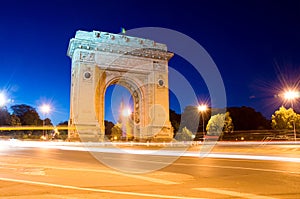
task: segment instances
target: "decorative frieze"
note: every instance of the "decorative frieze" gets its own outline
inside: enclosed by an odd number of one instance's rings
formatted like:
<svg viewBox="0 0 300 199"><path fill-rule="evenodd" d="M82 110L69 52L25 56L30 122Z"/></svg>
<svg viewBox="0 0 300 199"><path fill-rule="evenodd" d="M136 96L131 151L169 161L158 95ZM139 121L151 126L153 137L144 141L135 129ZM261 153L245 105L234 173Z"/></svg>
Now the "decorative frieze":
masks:
<svg viewBox="0 0 300 199"><path fill-rule="evenodd" d="M94 62L95 60L95 53L90 52L86 51L81 51L80 54L79 59L82 61L90 62Z"/></svg>
<svg viewBox="0 0 300 199"><path fill-rule="evenodd" d="M79 49L93 51L106 52L124 55L129 55L149 58L163 60L169 60L173 55L173 53L168 52L166 45L155 42L151 40L134 37L132 37L125 35L115 34L103 32L96 31L90 32L81 31L77 31L75 38L71 39L69 44L68 51L68 55L72 58L74 53L76 49Z"/></svg>

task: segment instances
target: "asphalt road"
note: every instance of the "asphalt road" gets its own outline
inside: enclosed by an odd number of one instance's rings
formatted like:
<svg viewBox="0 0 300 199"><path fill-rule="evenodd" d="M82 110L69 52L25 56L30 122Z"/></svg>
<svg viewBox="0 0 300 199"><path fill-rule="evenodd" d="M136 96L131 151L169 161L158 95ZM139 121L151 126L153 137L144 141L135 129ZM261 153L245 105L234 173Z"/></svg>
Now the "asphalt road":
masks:
<svg viewBox="0 0 300 199"><path fill-rule="evenodd" d="M57 147L48 148L40 147L20 147L16 145L1 145L0 150L0 198L16 198L20 199L41 198L62 198L66 199L77 198L175 198L179 199L192 198L255 198L260 199L289 198L300 198L300 166L299 159L292 160L269 159L265 157L286 157L293 158L291 153L284 153L278 154L278 150L287 152L278 146L274 146L257 151L263 151L269 156L263 156L259 152L261 159L257 159L255 154L256 148L251 146L239 148L235 145L218 146L218 154L245 154L255 158L250 158L238 156L229 158L225 156L207 157L196 157L188 156L180 157L170 165L169 161L174 159L167 155L157 155L99 152L88 152L83 150L69 149ZM163 168L145 173L143 168L157 168L157 166ZM290 152L299 152L299 147L295 149L291 146ZM104 160L105 164L96 159Z"/></svg>

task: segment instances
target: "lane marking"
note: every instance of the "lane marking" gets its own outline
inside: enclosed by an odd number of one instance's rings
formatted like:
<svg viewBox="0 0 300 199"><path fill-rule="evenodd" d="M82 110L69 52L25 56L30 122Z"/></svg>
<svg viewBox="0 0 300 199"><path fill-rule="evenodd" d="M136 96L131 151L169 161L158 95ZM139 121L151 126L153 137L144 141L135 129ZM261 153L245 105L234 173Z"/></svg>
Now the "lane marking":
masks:
<svg viewBox="0 0 300 199"><path fill-rule="evenodd" d="M300 163L300 158L292 157L275 156L259 155L250 155L232 154L226 154L213 153L209 154L205 157L216 158L220 158L237 159L255 160L272 161L289 162L291 162ZM191 153L190 156L192 156ZM187 156L189 156L188 154Z"/></svg>
<svg viewBox="0 0 300 199"><path fill-rule="evenodd" d="M134 192L120 191L110 190L102 189L88 188L73 186L69 185L65 185L50 183L33 181L17 179L9 178L4 178L0 177L0 180L5 181L21 183L46 186L61 188L77 190L84 191L90 191L94 192L107 193L124 195L139 196L144 197L163 198L182 199L208 199L206 198L193 197L179 196L164 195L156 194L151 194Z"/></svg>
<svg viewBox="0 0 300 199"><path fill-rule="evenodd" d="M193 188L193 190L197 190L207 192L216 193L224 195L228 195L231 196L244 198L251 199L255 198L256 199L277 199L273 197L259 195L247 193L231 191L222 189L212 188Z"/></svg>
<svg viewBox="0 0 300 199"><path fill-rule="evenodd" d="M209 165L201 164L202 165L197 164L193 164L179 163L173 163L173 165L186 166L206 167L215 168L233 169L246 170L258 171L265 172L285 173L296 174L300 175L300 171L294 171L280 170L270 169L256 168L246 167L228 166ZM148 163L165 164L170 164L168 163L157 161L153 161L141 160L123 159L121 160L123 160L139 162L143 162L143 163L147 162ZM108 158L108 157L105 159L118 159L116 158L110 157Z"/></svg>
<svg viewBox="0 0 300 199"><path fill-rule="evenodd" d="M101 169L94 169L76 168L70 168L51 166L45 166L30 164L19 164L5 163L1 163L1 165L14 166L21 167L19 166L30 167L40 168L49 169L63 170L76 171L92 172L103 173L108 173L116 175L120 175L128 177L137 179L151 182L160 184L171 185L180 184L180 183L167 180L154 178L152 177L137 175L126 174L121 172L107 170Z"/></svg>
<svg viewBox="0 0 300 199"><path fill-rule="evenodd" d="M33 168L28 169L26 168L22 170L21 173L27 175L31 175L42 176L46 175L45 171L42 169L37 168L33 169Z"/></svg>
<svg viewBox="0 0 300 199"><path fill-rule="evenodd" d="M227 169L231 169L248 170L256 171L267 172L283 173L300 174L300 172L294 171L279 170L269 169L256 168L246 167L229 166L225 166L209 165L202 165L204 164L200 165L192 164L178 163L176 163L174 164L186 166L187 165L194 166L205 167L218 168Z"/></svg>

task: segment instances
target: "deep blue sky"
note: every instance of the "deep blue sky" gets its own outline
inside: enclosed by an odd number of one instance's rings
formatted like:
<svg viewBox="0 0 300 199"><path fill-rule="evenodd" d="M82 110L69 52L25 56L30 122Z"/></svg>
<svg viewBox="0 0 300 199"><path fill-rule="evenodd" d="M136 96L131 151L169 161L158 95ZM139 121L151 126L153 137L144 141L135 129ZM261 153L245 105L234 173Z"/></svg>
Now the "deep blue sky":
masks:
<svg viewBox="0 0 300 199"><path fill-rule="evenodd" d="M273 99L277 91L271 87L280 87L280 78L290 75L299 82L300 68L300 1L200 1L103 1L99 0L71 1L55 0L49 1L12 0L1 2L0 21L1 30L0 35L0 89L4 89L13 100L15 104L25 103L36 107L44 101L51 101L56 111L49 116L56 123L67 120L69 115L70 72L71 62L66 55L69 39L75 36L76 29L89 31L96 30L118 33L121 27L128 29L153 26L173 29L181 32L193 38L206 49L217 65L223 78L227 94L228 106L250 106L261 112L268 117L280 106L279 99ZM176 58L169 63L187 76L200 98L208 96L207 91L201 80L186 71L189 67L185 61ZM178 110L177 105L171 101L171 108Z"/></svg>

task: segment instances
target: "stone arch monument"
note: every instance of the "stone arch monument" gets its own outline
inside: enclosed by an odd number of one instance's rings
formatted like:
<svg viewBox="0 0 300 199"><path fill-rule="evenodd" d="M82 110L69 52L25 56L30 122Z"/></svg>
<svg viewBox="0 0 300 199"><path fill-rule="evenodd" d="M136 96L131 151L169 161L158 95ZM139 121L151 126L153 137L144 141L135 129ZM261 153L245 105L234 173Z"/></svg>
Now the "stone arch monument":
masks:
<svg viewBox="0 0 300 199"><path fill-rule="evenodd" d="M168 79L168 61L174 55L167 51L166 45L151 40L133 37L122 34L115 34L97 31L90 32L82 31L77 31L75 37L70 40L68 51L68 55L72 60L71 80L70 111L69 127L71 127L68 133L70 139L80 139L83 141L103 141L105 129L104 123L105 101L104 103L106 89L111 85L118 84L123 86L128 89L132 96L134 107L132 119L133 121L133 135L136 140L145 140L149 139L160 140L171 140L173 137L173 130L169 118L169 102Z"/></svg>

